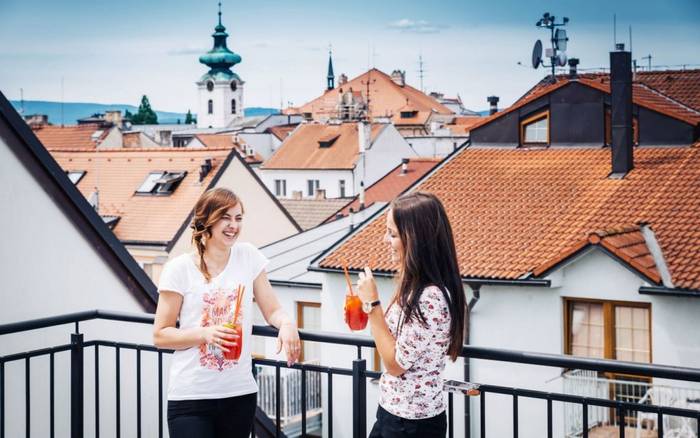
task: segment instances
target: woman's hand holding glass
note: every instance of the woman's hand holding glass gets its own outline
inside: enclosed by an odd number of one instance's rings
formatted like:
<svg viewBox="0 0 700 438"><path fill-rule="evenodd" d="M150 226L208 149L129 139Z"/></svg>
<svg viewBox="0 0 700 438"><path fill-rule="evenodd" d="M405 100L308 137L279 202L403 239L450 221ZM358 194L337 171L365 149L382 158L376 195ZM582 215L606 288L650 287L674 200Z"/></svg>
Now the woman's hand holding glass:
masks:
<svg viewBox="0 0 700 438"><path fill-rule="evenodd" d="M226 347L236 347L239 338L235 330L221 325L214 325L212 326L202 327L202 338L206 344L216 346L226 353L230 350Z"/></svg>
<svg viewBox="0 0 700 438"><path fill-rule="evenodd" d="M376 283L371 270L369 267L365 267L363 272L359 272L359 280L357 286L358 294L362 302L373 302L379 299Z"/></svg>

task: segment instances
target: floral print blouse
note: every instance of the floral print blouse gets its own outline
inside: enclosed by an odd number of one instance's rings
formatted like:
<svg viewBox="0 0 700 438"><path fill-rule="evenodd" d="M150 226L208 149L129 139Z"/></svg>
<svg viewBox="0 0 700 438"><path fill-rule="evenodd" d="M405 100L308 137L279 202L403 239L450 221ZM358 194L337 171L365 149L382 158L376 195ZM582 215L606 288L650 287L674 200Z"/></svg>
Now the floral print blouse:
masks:
<svg viewBox="0 0 700 438"><path fill-rule="evenodd" d="M395 360L406 372L398 378L384 372L381 377L379 403L389 413L407 419L420 419L433 417L443 412L446 408L446 396L443 392L442 374L446 363L446 356L450 341L450 327L451 319L447 302L440 289L433 285L424 289L419 300L419 307L425 319L424 324L417 315L410 321L401 322L405 315L397 303L392 303L386 311L385 319L396 342Z"/></svg>

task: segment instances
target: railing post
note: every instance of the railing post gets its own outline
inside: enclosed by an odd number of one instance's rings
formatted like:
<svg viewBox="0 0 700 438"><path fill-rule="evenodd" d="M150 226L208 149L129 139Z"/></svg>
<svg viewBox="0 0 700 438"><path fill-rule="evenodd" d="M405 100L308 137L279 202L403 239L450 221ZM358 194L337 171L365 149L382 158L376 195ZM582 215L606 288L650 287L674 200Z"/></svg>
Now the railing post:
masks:
<svg viewBox="0 0 700 438"><path fill-rule="evenodd" d="M84 405L84 358L83 335L79 333L71 334L71 438L83 438L84 432L84 413L83 409Z"/></svg>
<svg viewBox="0 0 700 438"><path fill-rule="evenodd" d="M363 438L367 437L366 428L366 359L355 359L353 363L352 386L353 384L353 438Z"/></svg>

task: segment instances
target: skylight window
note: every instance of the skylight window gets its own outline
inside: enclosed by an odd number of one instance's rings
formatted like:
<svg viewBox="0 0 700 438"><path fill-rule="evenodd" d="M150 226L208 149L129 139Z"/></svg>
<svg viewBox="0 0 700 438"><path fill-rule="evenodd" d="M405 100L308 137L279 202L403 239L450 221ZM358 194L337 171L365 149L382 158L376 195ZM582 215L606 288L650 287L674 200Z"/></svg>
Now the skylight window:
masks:
<svg viewBox="0 0 700 438"><path fill-rule="evenodd" d="M179 184L184 178L188 172L171 172L164 171L160 172L150 172L142 184L137 190L136 193L142 195L167 195L172 194Z"/></svg>
<svg viewBox="0 0 700 438"><path fill-rule="evenodd" d="M70 180L74 185L77 185L82 178L83 178L86 173L86 171L66 171L66 174Z"/></svg>
<svg viewBox="0 0 700 438"><path fill-rule="evenodd" d="M318 140L319 146L323 148L327 148L333 145L334 142L338 139L340 135L338 134L332 134L327 136L326 136Z"/></svg>

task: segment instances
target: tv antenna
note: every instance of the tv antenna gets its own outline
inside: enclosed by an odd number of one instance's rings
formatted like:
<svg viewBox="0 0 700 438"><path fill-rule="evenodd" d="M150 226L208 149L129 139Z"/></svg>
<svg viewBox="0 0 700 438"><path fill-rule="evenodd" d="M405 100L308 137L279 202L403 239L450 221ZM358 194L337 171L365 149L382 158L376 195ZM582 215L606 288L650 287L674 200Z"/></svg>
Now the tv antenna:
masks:
<svg viewBox="0 0 700 438"><path fill-rule="evenodd" d="M421 92L425 93L424 82L424 76L425 72L424 67L424 63L422 58L422 54L419 54L419 63L418 61L419 66L419 70L418 70L420 81L420 88Z"/></svg>
<svg viewBox="0 0 700 438"><path fill-rule="evenodd" d="M643 60L647 60L648 62L648 68L650 72L652 68L652 63L651 65L652 59L652 55L650 54L641 58Z"/></svg>
<svg viewBox="0 0 700 438"><path fill-rule="evenodd" d="M532 57L532 62L533 68L537 69L540 65L551 68L551 80L555 83L555 70L557 66L564 67L567 62L566 50L569 39L565 30L561 28L569 22L569 17L563 17L562 23L556 23L556 17L545 11L542 17L537 21L536 26L542 28L550 29L550 36L551 48L544 49L544 58L549 58L550 64L548 65L544 64L542 55L543 47L541 40L537 40L533 48Z"/></svg>

